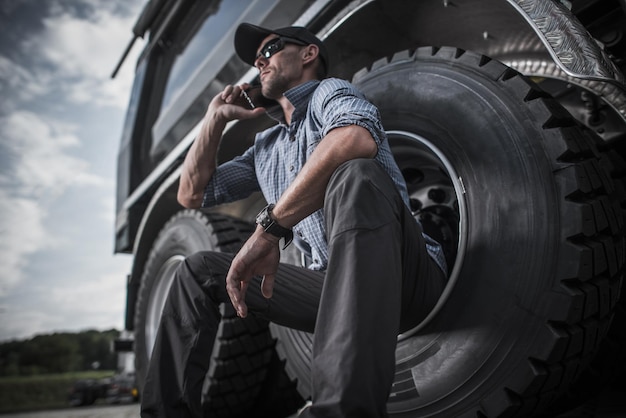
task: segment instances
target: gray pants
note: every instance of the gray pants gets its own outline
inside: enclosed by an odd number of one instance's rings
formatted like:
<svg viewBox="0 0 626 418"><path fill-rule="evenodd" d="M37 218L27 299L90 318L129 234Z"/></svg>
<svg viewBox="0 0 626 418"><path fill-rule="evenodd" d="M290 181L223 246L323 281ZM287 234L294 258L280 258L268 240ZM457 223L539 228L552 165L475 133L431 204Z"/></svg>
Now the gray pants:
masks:
<svg viewBox="0 0 626 418"><path fill-rule="evenodd" d="M277 272L272 299L266 299L260 294L260 279L254 279L247 290L246 301L250 313L284 326L314 333L311 382L313 405L303 413L305 417L332 418L359 417L387 417L386 404L395 373L395 351L397 334L418 324L434 306L445 285L445 276L428 254L420 228L406 207L389 176L373 160L354 160L339 167L329 181L324 207L329 248L329 263L326 272L318 272L282 263ZM163 315L142 397L142 417L201 417L201 389L220 318L219 303L229 303L224 281L233 255L203 251L187 258L177 271Z"/></svg>

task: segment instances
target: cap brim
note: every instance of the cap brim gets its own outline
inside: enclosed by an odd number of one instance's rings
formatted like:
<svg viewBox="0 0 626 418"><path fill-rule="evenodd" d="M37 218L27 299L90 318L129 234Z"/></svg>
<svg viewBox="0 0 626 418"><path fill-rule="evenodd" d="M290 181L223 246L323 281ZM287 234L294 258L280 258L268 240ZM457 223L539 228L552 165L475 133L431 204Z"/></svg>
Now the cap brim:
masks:
<svg viewBox="0 0 626 418"><path fill-rule="evenodd" d="M270 30L247 23L243 23L238 26L235 34L234 43L236 53L243 61L252 66L254 66L257 50L261 43L266 37L274 32Z"/></svg>

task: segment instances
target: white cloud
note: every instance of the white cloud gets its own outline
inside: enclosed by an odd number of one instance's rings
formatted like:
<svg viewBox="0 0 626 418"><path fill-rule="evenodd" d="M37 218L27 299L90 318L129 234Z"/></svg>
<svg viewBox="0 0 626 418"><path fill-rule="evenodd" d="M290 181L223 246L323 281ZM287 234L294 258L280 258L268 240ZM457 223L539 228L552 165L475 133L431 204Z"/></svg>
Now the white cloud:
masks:
<svg viewBox="0 0 626 418"><path fill-rule="evenodd" d="M44 93L47 89L44 83L42 83L25 67L1 55L0 56L0 91L3 91L7 96L10 91L11 100L2 100L0 103L0 111L7 113L13 110L21 103L31 100L35 97Z"/></svg>
<svg viewBox="0 0 626 418"><path fill-rule="evenodd" d="M115 192L114 187L111 187L110 193L103 198L96 214L99 218L105 222L110 225L114 225L115 222L116 208Z"/></svg>
<svg viewBox="0 0 626 418"><path fill-rule="evenodd" d="M71 11L58 7L53 15L43 20L44 30L41 37L27 39L23 45L25 51L48 65L37 68L37 78L54 80L54 87L61 88L66 95L66 99L78 103L87 103L99 106L114 106L122 109L127 105L133 74L129 69L120 73L116 79L111 80L110 76L132 35L131 29L139 13L139 5L144 2L135 2L131 12L124 16L119 16L112 2L101 2L95 7L88 8L88 16L84 19L76 17ZM132 68L140 48L137 44L125 65Z"/></svg>
<svg viewBox="0 0 626 418"><path fill-rule="evenodd" d="M120 326L123 319L125 284L131 258L120 259L113 257L105 241L113 236L94 235L94 231L112 230L114 208L114 179L94 174L96 160L89 161L95 146L105 144L106 140L119 135L122 113L127 104L132 80L134 62L140 49L138 44L117 78L111 81L110 74L132 36L131 29L145 0L122 3L105 0L70 0L56 2L51 15L43 20L43 32L27 32L23 42L10 54L0 55L0 140L0 302L0 339L30 336L35 333L82 328ZM95 132L84 125L85 121L73 112L77 104L90 121L103 116L102 105L121 116L101 120L104 127L86 140L78 135ZM90 218L92 224L80 224L77 214L92 213L95 209L98 216ZM82 253L90 262L76 263L76 253ZM45 286L33 271L45 272ZM103 219L102 210L106 210L106 220L96 226L93 219ZM114 154L115 143L110 143L107 153ZM84 201L83 192L89 192L91 202ZM75 219L67 219L67 213L75 214ZM116 7L128 8L122 14ZM77 206L67 207L70 200ZM55 268L43 270L48 264Z"/></svg>
<svg viewBox="0 0 626 418"><path fill-rule="evenodd" d="M35 334L45 332L49 332L50 328L47 326L50 319L49 313L42 310L38 310L34 309L30 310L20 310L19 315L11 314L15 308L7 305L0 307L0 311L4 315L10 314L12 318L0 320L0 335L5 340L19 339L29 337Z"/></svg>
<svg viewBox="0 0 626 418"><path fill-rule="evenodd" d="M0 335L4 337L21 338L37 334L55 332L91 329L108 329L113 328L122 329L124 318L122 314L125 304L125 275L127 271L126 260L116 259L115 272L111 272L95 277L71 277L64 282L62 286L47 288L42 292L35 286L31 289L31 299L27 301L21 300L7 300L0 308L0 313L11 316L10 320L0 320ZM38 295L41 300L32 297Z"/></svg>
<svg viewBox="0 0 626 418"><path fill-rule="evenodd" d="M0 119L6 141L3 145L8 149L9 154L13 156L14 163L12 184L19 186L19 195L32 197L38 199L50 199L56 197L70 186L75 185L82 186L86 185L97 186L106 183L103 179L89 173L89 164L85 161L69 154L69 149L79 146L81 142L74 133L76 126L41 116L29 111L17 111Z"/></svg>
<svg viewBox="0 0 626 418"><path fill-rule="evenodd" d="M23 278L22 270L29 255L52 244L51 240L47 235L44 228L45 213L40 209L36 201L8 195L6 190L0 189L0 233L3 237L0 241L0 280L0 297L6 293Z"/></svg>
<svg viewBox="0 0 626 418"><path fill-rule="evenodd" d="M76 278L70 286L52 289L49 296L51 304L59 306L59 315L81 317L87 319L91 316L96 317L106 317L111 318L111 308L116 306L119 310L115 312L115 323L121 322L122 318L117 312L122 311L125 302L127 266L123 262L124 266L113 272L104 273L94 277L84 278L85 277ZM95 323L99 321L91 321Z"/></svg>
<svg viewBox="0 0 626 418"><path fill-rule="evenodd" d="M30 256L60 241L48 234L45 221L51 206L58 203L56 199L70 187L83 186L99 187L108 183L104 179L89 173L89 164L83 160L68 154L68 150L79 145L79 139L73 134L74 127L58 121L48 120L29 111L19 111L0 119L4 132L3 152L10 157L0 176L0 228L3 238L0 242L0 263L3 267L0 271L0 295L4 294L23 278L22 268Z"/></svg>

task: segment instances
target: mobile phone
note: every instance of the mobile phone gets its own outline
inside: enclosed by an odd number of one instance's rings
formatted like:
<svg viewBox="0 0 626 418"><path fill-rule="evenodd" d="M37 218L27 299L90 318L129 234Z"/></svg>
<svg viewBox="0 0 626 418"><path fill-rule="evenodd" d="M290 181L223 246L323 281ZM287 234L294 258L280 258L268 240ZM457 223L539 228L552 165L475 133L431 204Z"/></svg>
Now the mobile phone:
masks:
<svg viewBox="0 0 626 418"><path fill-rule="evenodd" d="M262 95L261 89L261 85L254 85L245 90L242 91L242 94L248 104L250 108L254 109L260 107L266 108L274 106L278 104L278 102L272 99L267 98Z"/></svg>

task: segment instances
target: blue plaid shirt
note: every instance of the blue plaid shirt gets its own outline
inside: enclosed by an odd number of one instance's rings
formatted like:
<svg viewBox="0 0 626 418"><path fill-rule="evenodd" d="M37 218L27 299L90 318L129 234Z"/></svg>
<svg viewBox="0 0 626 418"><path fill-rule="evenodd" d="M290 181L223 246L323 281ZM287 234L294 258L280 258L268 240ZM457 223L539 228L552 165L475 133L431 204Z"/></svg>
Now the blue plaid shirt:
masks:
<svg viewBox="0 0 626 418"><path fill-rule="evenodd" d="M291 124L280 123L257 134L254 145L242 155L219 166L205 189L202 207L208 207L242 199L257 191L261 191L267 202L275 203L296 177L307 160L318 144L331 129L351 125L358 125L367 128L378 145L378 152L375 158L391 177L408 207L409 201L405 183L392 155L385 132L381 124L378 110L350 83L339 79L330 78L322 81L309 81L288 91L284 94L294 107ZM323 210L321 208L294 226L294 243L312 259L310 269L325 270L328 262L328 251ZM424 234L428 252L442 269L446 271L445 259L439 243Z"/></svg>

